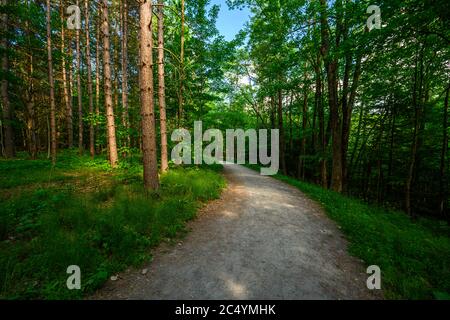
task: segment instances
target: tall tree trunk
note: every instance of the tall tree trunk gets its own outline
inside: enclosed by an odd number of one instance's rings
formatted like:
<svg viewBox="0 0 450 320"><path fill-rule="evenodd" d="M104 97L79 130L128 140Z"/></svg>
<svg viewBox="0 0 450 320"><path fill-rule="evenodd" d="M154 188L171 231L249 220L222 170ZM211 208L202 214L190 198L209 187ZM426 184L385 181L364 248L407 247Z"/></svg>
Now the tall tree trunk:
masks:
<svg viewBox="0 0 450 320"><path fill-rule="evenodd" d="M112 27L113 47L112 49L113 53L112 69L113 79L113 95L114 99L113 108L119 112L119 84L120 70L119 53L120 47L119 30L121 27L121 14L120 16L121 9L121 5L119 1L118 6L119 7L115 6L115 2L112 2L113 6L112 16L112 20L117 19L119 25L113 28ZM116 18L115 14L117 10L119 12Z"/></svg>
<svg viewBox="0 0 450 320"><path fill-rule="evenodd" d="M66 109L65 116L66 122L67 138L67 142L68 148L73 148L73 122L72 115L73 117L72 108L72 98L69 99L69 90L67 80L66 58L65 41L65 16L64 12L65 6L65 1L60 0L60 8L61 30L61 55L62 69L63 91L64 101Z"/></svg>
<svg viewBox="0 0 450 320"><path fill-rule="evenodd" d="M50 0L46 1L47 8L46 12L47 28L47 42L48 64L48 74L50 90L50 137L51 143L49 143L50 147L50 152L53 165L56 163L56 151L57 147L56 136L56 111L54 89L53 67L52 52L51 25L51 11Z"/></svg>
<svg viewBox="0 0 450 320"><path fill-rule="evenodd" d="M99 5L98 8L97 29L96 36L96 91L96 105L95 114L96 112L95 132L94 137L99 137L99 126L98 122L100 114L100 78L101 80L100 73L101 64L100 61L100 36L101 14L101 5ZM96 151L99 153L99 150Z"/></svg>
<svg viewBox="0 0 450 320"><path fill-rule="evenodd" d="M129 148L130 144L129 125L128 95L128 53L127 49L128 45L128 11L127 0L123 0L122 28L122 104L123 108L122 119L123 125L126 131L126 144Z"/></svg>
<svg viewBox="0 0 450 320"><path fill-rule="evenodd" d="M0 148L1 156L5 156L4 140L3 131L3 125L1 121L0 123Z"/></svg>
<svg viewBox="0 0 450 320"><path fill-rule="evenodd" d="M307 86L306 82L308 81L307 76L305 72L303 99L302 118L302 131L301 148L301 152L299 164L298 177L300 179L305 179L305 166L306 146L307 141L306 137L306 133L308 120L308 92L309 88Z"/></svg>
<svg viewBox="0 0 450 320"><path fill-rule="evenodd" d="M324 59L327 74L328 90L328 99L330 110L330 121L332 141L332 165L331 188L337 192L342 192L343 188L343 181L342 176L343 172L342 167L342 146L341 125L337 91L337 79L338 63L337 58L330 56L330 40L328 19L326 11L327 11L327 0L320 0L321 7L321 27L322 45L321 52Z"/></svg>
<svg viewBox="0 0 450 320"><path fill-rule="evenodd" d="M2 58L2 72L4 77L1 83L1 92L3 108L2 114L3 116L4 140L4 149L6 158L12 158L15 156L15 152L14 133L12 123L12 113L8 89L9 85L8 81L6 77L9 71L9 62L8 51L9 43L8 45L7 35L5 34L2 38L1 46L4 51ZM3 13L1 18L2 18L1 24L3 32L7 33L9 29L8 24L8 17L7 13ZM8 0L2 0L1 5L5 6L8 4Z"/></svg>
<svg viewBox="0 0 450 320"><path fill-rule="evenodd" d="M392 184L394 160L394 149L395 139L396 121L396 117L395 100L392 101L391 110L391 119L390 130L389 149L389 153L388 174L388 183L386 187L386 194L391 194L392 190Z"/></svg>
<svg viewBox="0 0 450 320"><path fill-rule="evenodd" d="M293 120L292 116L293 110L293 105L294 97L292 93L290 97L289 112L289 150L290 154L294 154L293 139L294 139L293 134Z"/></svg>
<svg viewBox="0 0 450 320"><path fill-rule="evenodd" d="M440 194L439 211L442 216L450 223L450 217L447 212L448 190L447 167L448 141L448 114L449 96L450 86L447 87L445 101L444 105L443 128L443 134L441 154L440 169Z"/></svg>
<svg viewBox="0 0 450 320"><path fill-rule="evenodd" d="M348 98L349 100L349 90L350 74L352 66L352 54L348 49L345 54L345 58L344 73L342 83L342 96L341 100L342 116L341 138L342 158L342 187L343 191L347 191L346 179L347 163L348 140L350 132L351 117L352 111L349 105ZM342 32L344 36L344 42L347 37L347 31L343 27Z"/></svg>
<svg viewBox="0 0 450 320"><path fill-rule="evenodd" d="M115 124L114 113L112 102L112 87L111 76L110 53L110 38L109 25L108 4L108 0L102 0L102 23L103 45L104 82L105 104L107 127L107 138L110 164L112 168L116 168L118 163L118 159Z"/></svg>
<svg viewBox="0 0 450 320"><path fill-rule="evenodd" d="M153 59L152 52L153 48L152 29L152 0L143 0L140 4L140 23L141 37L140 41L141 47L141 60L140 64L141 72L141 81L140 85L141 99L142 132L143 150L144 184L146 189L154 190L159 187L159 183L157 159L155 122L154 105L154 99L153 95L154 91L153 82Z"/></svg>
<svg viewBox="0 0 450 320"><path fill-rule="evenodd" d="M158 0L158 82L159 86L158 91L158 96L160 115L160 124L161 146L161 171L165 173L168 169L168 162L167 139L166 117L165 84L164 57L164 14L163 10L164 2L163 0Z"/></svg>
<svg viewBox="0 0 450 320"><path fill-rule="evenodd" d="M420 50L419 56L416 60L416 63L414 79L413 97L414 117L414 126L412 143L411 150L411 155L409 167L408 174L405 186L405 210L410 217L415 220L416 216L415 211L411 207L411 195L412 187L416 169L417 155L419 144L420 127L422 114L422 108L421 104L422 98L422 93L423 65L423 52L424 48L422 47ZM420 62L420 71L417 66Z"/></svg>
<svg viewBox="0 0 450 320"><path fill-rule="evenodd" d="M415 118L414 128L413 139L411 150L411 157L406 184L405 191L405 210L414 220L416 216L414 212L411 207L411 192L414 176L416 166L416 162L417 152L419 141L419 135L418 130L419 132L420 113L421 113L418 106L416 106L415 114L414 118Z"/></svg>
<svg viewBox="0 0 450 320"><path fill-rule="evenodd" d="M81 61L80 38L80 30L76 29L76 55L77 77L77 86L78 108L78 126L79 132L78 141L79 153L82 154L84 149L83 144L83 116L82 97L81 74ZM77 7L79 4L79 0L77 0L76 3Z"/></svg>
<svg viewBox="0 0 450 320"><path fill-rule="evenodd" d="M377 176L376 195L377 203L381 205L383 198L383 192L382 188L383 182L383 178L384 176L382 168L383 161L382 156L382 146L381 148L383 138L384 130L384 123L383 118L381 118L380 125L380 131L378 136L376 145L377 161Z"/></svg>
<svg viewBox="0 0 450 320"><path fill-rule="evenodd" d="M86 21L85 22L86 44L86 55L87 75L88 79L87 80L88 91L89 107L89 148L91 157L95 157L95 144L94 127L92 119L93 113L93 100L92 77L91 61L90 38L90 11L89 0L85 0L85 12L86 10L85 17Z"/></svg>
<svg viewBox="0 0 450 320"><path fill-rule="evenodd" d="M361 73L361 55L358 55L356 62L352 81L352 85L350 89L350 93L347 95L348 82L345 88L343 94L343 99L342 108L343 112L342 119L343 117L342 128L342 167L343 189L347 191L348 183L348 172L347 157L351 127L352 114L355 101L356 100L357 90ZM352 60L350 54L349 54L347 58L346 65L350 66ZM348 79L343 82L348 81Z"/></svg>
<svg viewBox="0 0 450 320"><path fill-rule="evenodd" d="M281 169L282 173L286 175L287 173L285 154L285 137L284 133L283 116L283 106L282 91L280 88L278 91L278 126L280 137L280 159Z"/></svg>
<svg viewBox="0 0 450 320"><path fill-rule="evenodd" d="M30 21L26 19L26 29L28 45L29 62L28 77L27 100L26 104L28 116L27 117L27 129L29 137L29 150L31 157L33 160L37 158L37 150L36 127L36 123L35 102L34 81L33 77L34 69L34 59L31 41L32 33L30 29ZM27 5L29 17L31 17L30 12L30 0L27 0Z"/></svg>
<svg viewBox="0 0 450 320"><path fill-rule="evenodd" d="M182 124L184 115L184 108L183 106L184 102L183 98L184 90L184 49L185 43L185 1L181 0L181 24L180 47L180 67L179 74L180 80L178 97L179 99L179 111L178 109L179 117L179 124Z"/></svg>
<svg viewBox="0 0 450 320"><path fill-rule="evenodd" d="M321 184L324 189L328 189L327 166L326 155L327 143L327 139L325 129L325 118L323 102L322 95L322 85L321 66L322 62L320 53L317 53L315 69L315 75L316 79L315 84L316 88L315 97L315 101L318 114L319 128L320 157L320 161L319 162L320 168Z"/></svg>
<svg viewBox="0 0 450 320"><path fill-rule="evenodd" d="M47 132L47 158L50 159L51 157L52 152L51 149L52 149L51 142L51 128L50 121L48 115L46 116Z"/></svg>
<svg viewBox="0 0 450 320"><path fill-rule="evenodd" d="M270 114L271 128L274 129L276 128L276 109L275 100L274 96L271 96L270 99Z"/></svg>
<svg viewBox="0 0 450 320"><path fill-rule="evenodd" d="M313 111L312 124L312 146L313 154L317 154L318 148L318 143L317 124L317 113L318 115L317 100L316 102L317 97L315 95L314 107Z"/></svg>
<svg viewBox="0 0 450 320"><path fill-rule="evenodd" d="M73 37L69 37L69 52L70 52L68 64L68 87L69 97L71 109L72 115L71 113L72 127L72 141L73 139L73 111L74 103L73 99L74 95L74 76L73 71L75 56L74 57L73 42Z"/></svg>
<svg viewBox="0 0 450 320"><path fill-rule="evenodd" d="M363 124L365 113L364 105L362 104L360 107L360 109L357 132L356 133L356 137L350 159L349 168L347 172L347 178L350 179L350 176L354 167L354 163L356 155L359 145L362 134L361 133L363 126Z"/></svg>
<svg viewBox="0 0 450 320"><path fill-rule="evenodd" d="M33 160L37 158L36 124L35 119L35 114L34 83L33 79L34 65L34 60L33 55L30 51L29 68L28 82L27 97L27 104L26 104L28 116L27 119L27 129L29 136L29 150L31 157Z"/></svg>

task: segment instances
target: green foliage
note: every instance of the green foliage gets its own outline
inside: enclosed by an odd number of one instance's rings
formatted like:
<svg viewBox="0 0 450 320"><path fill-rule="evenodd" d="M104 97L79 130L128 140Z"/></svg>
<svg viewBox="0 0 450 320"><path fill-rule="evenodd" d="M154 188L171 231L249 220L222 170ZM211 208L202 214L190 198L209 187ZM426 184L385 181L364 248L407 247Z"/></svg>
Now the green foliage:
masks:
<svg viewBox="0 0 450 320"><path fill-rule="evenodd" d="M228 64L227 77L230 87L227 98L230 102L227 109L237 115L241 112L252 116L258 128L284 128L280 132L280 155L286 163L286 174L317 183L330 183L332 176L342 175L343 189L365 200L404 209L406 200L410 198L410 214L428 216L449 220L450 204L448 186L450 174L448 162L450 154L448 146L448 111L444 105L449 76L448 67L449 45L448 20L443 14L449 7L448 1L391 0L374 3L367 0L356 1L242 0L227 0L228 4L236 8L245 6L251 9L252 16L243 33L248 37L234 53L234 61ZM381 11L382 29L366 30L367 8L373 4L378 5ZM337 128L344 133L339 139L343 148L334 148L338 134L333 128ZM336 94L330 94L330 88L337 88ZM343 159L342 167L335 161L339 158ZM332 108L336 99L339 108Z"/></svg>
<svg viewBox="0 0 450 320"><path fill-rule="evenodd" d="M179 236L184 229L185 222L194 218L200 203L218 197L225 184L220 174L215 171L196 167L174 168L161 178L162 189L156 193L147 193L142 186L142 169L137 158L130 158L123 167L111 173L102 159L92 160L88 157L78 157L72 151L59 156L58 165L54 168L45 160L34 161L18 160L0 162L0 172L3 179L0 189L9 191L9 196L1 199L0 212L0 297L11 299L78 299L100 287L108 277L130 265L138 266L151 260L151 248L166 239ZM69 265L80 265L82 276L82 291L69 291L66 286L67 275L66 270ZM19 170L34 178L21 180L14 185L9 182L19 177ZM51 171L58 171L58 176Z"/></svg>

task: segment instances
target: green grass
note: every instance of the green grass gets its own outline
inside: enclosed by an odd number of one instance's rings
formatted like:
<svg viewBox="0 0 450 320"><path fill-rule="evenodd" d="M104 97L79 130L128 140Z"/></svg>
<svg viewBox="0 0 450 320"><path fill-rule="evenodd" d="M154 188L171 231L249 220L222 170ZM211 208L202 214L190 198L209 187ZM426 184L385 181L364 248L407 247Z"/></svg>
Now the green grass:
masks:
<svg viewBox="0 0 450 320"><path fill-rule="evenodd" d="M194 218L202 202L219 197L225 182L219 172L220 168L191 167L175 168L161 177L161 187L158 192L146 193L142 186L142 168L139 157L129 158L116 170L110 170L106 160L101 158L91 159L87 156L79 156L73 151L59 155L57 164L53 169L48 160L0 160L0 299L79 299L100 287L109 276L130 266L139 266L151 260L151 248L163 241L179 237L185 233L185 222ZM67 277L66 270L69 265L77 265L81 268L82 290L68 290L66 286Z"/></svg>
<svg viewBox="0 0 450 320"><path fill-rule="evenodd" d="M385 298L390 299L450 299L450 227L444 222L421 218L416 222L412 222L407 215L401 212L392 211L388 209L368 205L359 200L350 198L331 191L325 190L318 186L299 181L282 175L277 175L276 178L296 187L322 205L329 217L336 221L350 242L349 253L364 260L367 265L378 265L382 272L382 282Z"/></svg>

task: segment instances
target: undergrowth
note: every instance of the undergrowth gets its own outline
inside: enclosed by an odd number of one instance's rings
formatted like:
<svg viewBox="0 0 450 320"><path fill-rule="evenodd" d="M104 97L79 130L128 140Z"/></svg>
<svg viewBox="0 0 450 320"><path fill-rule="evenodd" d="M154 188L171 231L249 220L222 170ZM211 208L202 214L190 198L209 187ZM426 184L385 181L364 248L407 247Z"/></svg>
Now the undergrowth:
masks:
<svg viewBox="0 0 450 320"><path fill-rule="evenodd" d="M101 158L91 159L87 156L79 156L73 151L59 155L57 165L53 167L48 159L0 161L0 299L78 299L100 287L109 276L130 266L138 266L151 260L151 249L162 241L178 237L183 234L185 222L194 218L201 203L218 197L226 182L219 172L221 167L178 167L161 176L161 188L156 192L146 192L142 185L142 168L139 157L130 157L123 161L119 169L111 171L106 160ZM81 268L82 290L67 290L66 281L69 276L66 272L69 265L77 265Z"/></svg>

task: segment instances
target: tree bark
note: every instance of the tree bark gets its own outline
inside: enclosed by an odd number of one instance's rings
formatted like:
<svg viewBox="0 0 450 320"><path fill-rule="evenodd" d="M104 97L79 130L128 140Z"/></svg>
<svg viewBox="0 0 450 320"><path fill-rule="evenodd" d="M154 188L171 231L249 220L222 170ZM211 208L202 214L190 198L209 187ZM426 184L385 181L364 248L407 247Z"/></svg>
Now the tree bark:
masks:
<svg viewBox="0 0 450 320"><path fill-rule="evenodd" d="M416 219L415 211L411 207L411 194L415 171L416 167L418 147L419 147L419 138L420 126L422 114L422 106L420 105L421 97L423 73L423 46L420 51L419 56L416 60L415 72L414 77L413 99L414 115L414 121L413 136L411 148L411 155L409 167L408 174L405 185L405 211L412 219ZM420 70L418 70L417 63L420 63ZM420 80L417 79L420 77Z"/></svg>
<svg viewBox="0 0 450 320"><path fill-rule="evenodd" d="M33 72L34 59L32 53L30 53L29 66L28 84L27 95L27 102L26 104L28 116L27 117L27 129L29 137L29 151L32 159L35 160L37 157L37 146L36 135L35 108L34 89Z"/></svg>
<svg viewBox="0 0 450 320"><path fill-rule="evenodd" d="M89 26L90 12L89 0L85 0L85 19L86 19L85 23L86 43L86 55L87 75L88 79L87 80L88 93L89 107L89 148L91 157L95 157L95 141L93 119L92 120L93 112L93 99L92 76L91 60L90 39L90 30Z"/></svg>
<svg viewBox="0 0 450 320"><path fill-rule="evenodd" d="M352 54L347 50L345 57L344 73L343 77L342 86L342 96L341 100L342 114L342 122L341 133L342 145L341 143L342 151L342 186L343 192L347 190L346 176L347 168L347 160L348 142L350 131L352 109L349 105L349 90L350 74L352 66ZM343 27L342 32L344 35L344 42L347 37L347 31Z"/></svg>
<svg viewBox="0 0 450 320"><path fill-rule="evenodd" d="M282 173L286 175L287 173L285 154L285 137L284 133L283 116L283 106L282 91L280 88L278 91L278 126L280 137L280 159L281 169Z"/></svg>
<svg viewBox="0 0 450 320"><path fill-rule="evenodd" d="M73 140L73 110L74 104L73 100L74 94L74 79L73 70L74 64L73 62L75 58L74 54L73 45L73 37L69 37L69 50L70 52L68 64L68 88L70 104L72 108L71 121L72 119L72 142Z"/></svg>
<svg viewBox="0 0 450 320"><path fill-rule="evenodd" d="M384 176L382 168L383 161L382 152L382 146L381 148L384 132L384 123L383 119L381 119L380 124L380 131L378 135L376 146L377 162L377 176L376 195L377 203L380 204L382 203L383 195L382 185L383 185Z"/></svg>
<svg viewBox="0 0 450 320"><path fill-rule="evenodd" d="M276 112L275 99L272 95L270 98L270 115L271 129L275 129L276 127L276 123L275 125L276 119Z"/></svg>
<svg viewBox="0 0 450 320"><path fill-rule="evenodd" d="M418 145L419 136L418 131L420 113L419 108L416 105L414 130L413 137L413 141L411 149L411 160L409 166L408 174L406 183L405 192L405 210L409 216L411 216L414 220L415 214L411 207L411 193L412 185L414 177L414 173L416 165L416 160Z"/></svg>
<svg viewBox="0 0 450 320"><path fill-rule="evenodd" d="M354 162L355 158L359 145L361 137L361 132L363 128L363 120L365 116L365 111L363 103L360 107L360 111L359 115L358 126L356 134L355 142L354 143L353 148L350 159L349 168L347 172L347 178L349 179L351 174L354 167Z"/></svg>
<svg viewBox="0 0 450 320"><path fill-rule="evenodd" d="M342 192L343 188L343 183L342 176L343 172L342 167L342 147L341 126L340 115L337 97L337 79L338 61L330 56L330 40L328 19L326 11L327 11L327 0L320 0L321 8L321 31L322 43L321 52L324 59L326 69L328 86L328 99L330 110L330 121L332 141L332 166L331 189L337 192Z"/></svg>
<svg viewBox="0 0 450 320"><path fill-rule="evenodd" d="M294 154L293 139L294 139L293 134L293 117L292 119L293 107L294 95L292 94L290 95L289 112L289 150L290 154Z"/></svg>
<svg viewBox="0 0 450 320"><path fill-rule="evenodd" d="M36 123L35 102L34 81L33 77L34 69L34 58L32 49L31 44L31 40L32 34L30 28L30 23L28 19L26 22L26 29L28 45L29 62L28 77L27 99L26 106L28 115L27 118L27 129L29 137L29 151L32 159L35 160L37 157L37 150L36 127ZM30 0L27 1L28 15L30 12Z"/></svg>
<svg viewBox="0 0 450 320"><path fill-rule="evenodd" d="M179 111L178 109L179 117L179 124L182 124L184 115L184 108L183 106L184 102L183 98L184 90L184 57L185 35L185 1L181 0L181 23L180 46L180 67L179 74L180 80L178 97L179 99Z"/></svg>
<svg viewBox="0 0 450 320"><path fill-rule="evenodd" d="M325 118L322 94L322 83L321 68L322 62L320 53L318 53L316 58L315 71L315 87L316 85L315 99L316 107L318 115L319 127L319 133L320 155L320 159L319 163L320 169L321 184L324 189L328 188L327 166L326 155L327 143L327 139L325 130Z"/></svg>
<svg viewBox="0 0 450 320"><path fill-rule="evenodd" d="M342 108L343 113L342 118L343 118L342 127L342 169L343 189L347 191L348 177L348 171L347 156L348 150L352 116L353 109L356 98L357 90L361 73L361 57L359 54L356 60L356 63L349 95L349 97L347 93L348 83L345 87L344 92ZM348 56L346 64L350 65L352 59Z"/></svg>
<svg viewBox="0 0 450 320"><path fill-rule="evenodd" d="M65 6L65 1L60 0L60 8L61 30L61 53L62 73L63 91L64 101L66 109L65 116L66 120L67 140L67 144L68 148L73 148L73 121L72 116L73 118L72 107L72 98L69 99L69 90L67 80L66 58L65 41L65 16L64 12Z"/></svg>
<svg viewBox="0 0 450 320"><path fill-rule="evenodd" d="M4 149L6 158L11 158L15 157L15 152L14 133L12 123L12 113L8 89L9 83L6 77L9 71L9 63L8 50L9 46L6 34L2 39L1 47L4 49L4 53L2 57L2 72L4 77L1 83L1 92L3 108L2 113L3 117L4 139ZM2 17L2 28L3 32L7 33L9 29L8 26L8 16L5 12ZM5 7L8 3L8 0L2 0L1 4Z"/></svg>
<svg viewBox="0 0 450 320"><path fill-rule="evenodd" d="M116 139L116 135L114 113L112 102L112 87L111 76L110 53L110 38L109 25L108 4L108 0L102 0L102 23L103 45L104 82L105 104L107 127L107 136L109 156L110 164L112 168L116 168L118 164L118 157Z"/></svg>
<svg viewBox="0 0 450 320"><path fill-rule="evenodd" d="M48 65L48 74L50 90L50 137L51 143L49 143L50 147L50 151L52 163L55 164L56 162L56 151L57 147L56 134L56 111L54 89L53 62L52 57L52 51L51 28L51 11L50 0L47 0L46 3L47 7L46 11L47 37L47 43Z"/></svg>
<svg viewBox="0 0 450 320"><path fill-rule="evenodd" d="M99 5L98 8L97 29L96 40L96 95L96 111L95 109L96 114L95 131L94 137L99 137L99 127L98 123L100 114L100 78L101 80L100 73L101 64L100 61L100 36L101 14L101 5ZM99 153L99 150L96 151Z"/></svg>
<svg viewBox="0 0 450 320"><path fill-rule="evenodd" d="M163 10L164 2L163 0L158 0L158 80L159 84L158 93L159 108L160 114L160 124L161 146L161 171L165 173L168 169L168 162L167 139L166 114L165 87L164 55L164 14Z"/></svg>
<svg viewBox="0 0 450 320"><path fill-rule="evenodd" d="M153 81L153 59L152 52L153 48L152 29L152 4L151 0L142 0L140 4L140 25L141 35L140 33L141 57L140 65L141 71L141 81L140 85L141 99L142 132L143 152L144 182L145 189L154 190L158 189L159 185L157 158L155 121L153 92L154 94Z"/></svg>
<svg viewBox="0 0 450 320"><path fill-rule="evenodd" d="M390 125L389 144L388 177L388 182L386 188L386 194L391 194L392 190L393 167L394 165L394 147L395 141L396 119L396 111L395 100L391 101L392 105L391 106L391 120Z"/></svg>
<svg viewBox="0 0 450 320"><path fill-rule="evenodd" d="M78 141L79 153L82 154L84 149L83 144L83 115L82 98L81 75L81 61L80 38L80 30L76 29L76 55L77 77L77 87L78 109L78 124L79 130ZM76 3L77 7L79 4L79 0L77 0Z"/></svg>
<svg viewBox="0 0 450 320"><path fill-rule="evenodd" d="M119 56L120 46L119 31L117 30L121 28L121 14L120 16L121 8L120 0L117 7L116 2L112 2L113 7L112 14L112 20L117 19L119 24L118 28L111 28L113 41L112 51L113 53L113 60L111 64L113 66L112 70L113 84L113 108L119 112L119 87L120 67ZM118 17L115 16L116 11L118 11Z"/></svg>
<svg viewBox="0 0 450 320"><path fill-rule="evenodd" d="M307 80L308 82L306 71L305 72L304 87L303 93L303 97L302 120L302 130L301 149L301 153L300 157L298 174L298 178L304 180L305 178L305 167L306 145L307 141L306 137L306 133L308 120L308 92L309 88L307 86ZM305 65L305 70L306 70L306 66Z"/></svg>
<svg viewBox="0 0 450 320"><path fill-rule="evenodd" d="M129 125L128 95L128 53L127 49L128 45L128 11L127 0L123 0L123 4L122 11L123 9L122 18L122 108L123 106L122 120L126 133L126 144L128 147L130 146Z"/></svg>
<svg viewBox="0 0 450 320"><path fill-rule="evenodd" d="M443 133L441 154L440 169L440 194L439 211L442 216L450 223L450 217L447 212L448 191L447 168L448 141L448 113L449 97L450 85L446 91L446 95L444 105L443 128Z"/></svg>

